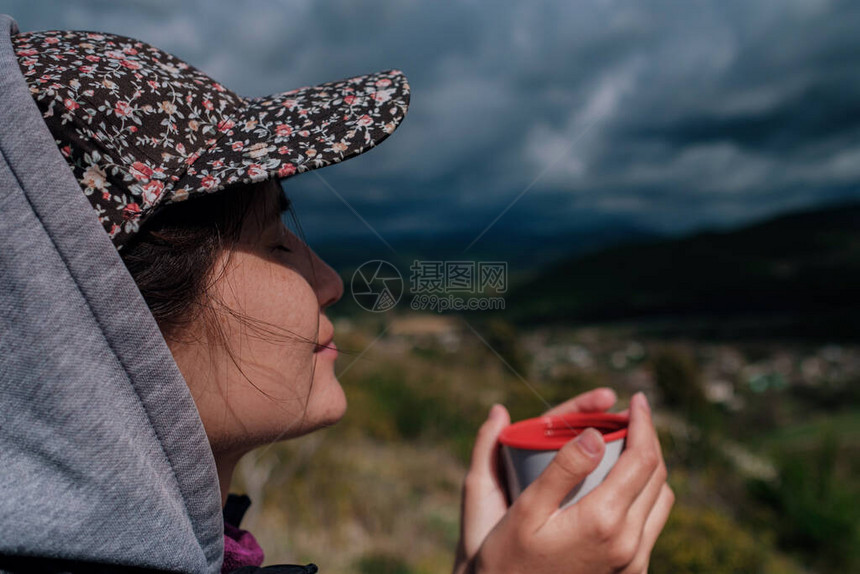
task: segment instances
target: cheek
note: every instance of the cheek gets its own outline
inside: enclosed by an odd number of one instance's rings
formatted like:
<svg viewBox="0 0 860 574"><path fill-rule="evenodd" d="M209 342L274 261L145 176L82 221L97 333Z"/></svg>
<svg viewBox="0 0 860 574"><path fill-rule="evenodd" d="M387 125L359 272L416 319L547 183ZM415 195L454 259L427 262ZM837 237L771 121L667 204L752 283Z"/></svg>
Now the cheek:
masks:
<svg viewBox="0 0 860 574"><path fill-rule="evenodd" d="M269 263L256 264L261 268L245 276L242 291L246 293L243 303L247 314L304 337L314 339L318 325L319 310L316 296L310 286L301 275L289 268Z"/></svg>
<svg viewBox="0 0 860 574"><path fill-rule="evenodd" d="M227 314L228 332L245 375L259 388L265 387L266 392L280 396L291 389L299 393L309 385L313 367L313 351L318 329L319 309L316 296L309 284L299 273L287 267L249 255L237 255L241 258L220 283L219 295L227 308L235 312Z"/></svg>

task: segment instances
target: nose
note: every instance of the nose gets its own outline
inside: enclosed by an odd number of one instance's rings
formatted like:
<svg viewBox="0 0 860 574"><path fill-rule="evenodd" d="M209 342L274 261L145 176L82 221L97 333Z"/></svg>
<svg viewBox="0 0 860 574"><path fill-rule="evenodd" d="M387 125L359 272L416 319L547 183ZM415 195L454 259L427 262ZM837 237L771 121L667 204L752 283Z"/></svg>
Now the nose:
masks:
<svg viewBox="0 0 860 574"><path fill-rule="evenodd" d="M312 285L317 295L321 310L332 305L342 298L344 291L344 285L343 281L339 275L332 267L327 264L312 250L308 248L311 259L313 270L313 278Z"/></svg>

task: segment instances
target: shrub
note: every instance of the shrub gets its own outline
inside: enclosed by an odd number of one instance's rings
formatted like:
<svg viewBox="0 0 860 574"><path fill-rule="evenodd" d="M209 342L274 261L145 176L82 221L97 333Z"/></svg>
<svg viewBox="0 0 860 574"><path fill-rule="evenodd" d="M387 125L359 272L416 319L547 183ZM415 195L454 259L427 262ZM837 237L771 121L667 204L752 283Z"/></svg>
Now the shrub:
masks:
<svg viewBox="0 0 860 574"><path fill-rule="evenodd" d="M653 551L649 571L657 572L694 574L703 573L710 574L748 572L762 572L767 560L766 551L761 541L727 517L711 509L676 505Z"/></svg>
<svg viewBox="0 0 860 574"><path fill-rule="evenodd" d="M797 452L785 455L779 463L779 479L773 483L755 481L750 484L751 494L771 510L774 519L772 523L778 537L778 542L783 548L803 555L807 561L824 572L858 571L860 567L860 493L851 481L842 479L837 472L839 445L834 435L828 435L813 449L805 453Z"/></svg>
<svg viewBox="0 0 860 574"><path fill-rule="evenodd" d="M398 557L387 554L371 554L361 558L357 564L357 571L362 574L413 574L413 571L405 561Z"/></svg>

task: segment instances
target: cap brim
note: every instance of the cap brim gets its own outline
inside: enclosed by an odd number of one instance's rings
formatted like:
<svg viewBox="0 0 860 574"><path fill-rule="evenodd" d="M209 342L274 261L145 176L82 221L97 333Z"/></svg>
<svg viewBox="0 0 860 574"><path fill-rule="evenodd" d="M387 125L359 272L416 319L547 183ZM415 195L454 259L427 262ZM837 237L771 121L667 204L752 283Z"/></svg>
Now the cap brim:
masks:
<svg viewBox="0 0 860 574"><path fill-rule="evenodd" d="M214 192L236 184L258 182L275 178L280 179L342 161L363 153L386 139L402 121L408 108L410 92L406 77L397 69L298 89L266 97L244 99L245 106L232 117L218 126L218 141L191 162L188 170L173 187L173 196L167 202L180 201L191 195Z"/></svg>

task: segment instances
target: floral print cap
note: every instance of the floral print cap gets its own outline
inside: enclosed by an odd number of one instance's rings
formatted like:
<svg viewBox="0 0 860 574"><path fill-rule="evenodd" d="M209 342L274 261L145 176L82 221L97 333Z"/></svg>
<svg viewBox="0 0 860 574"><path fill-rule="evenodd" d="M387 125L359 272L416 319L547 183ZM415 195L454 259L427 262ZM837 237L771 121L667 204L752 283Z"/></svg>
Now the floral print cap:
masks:
<svg viewBox="0 0 860 574"><path fill-rule="evenodd" d="M355 77L259 98L243 98L181 60L144 42L116 35L76 31L49 31L17 34L12 39L23 75L60 149L117 248L121 249L152 213L166 205L237 184L287 178L295 174L336 163L367 151L390 135L405 117L410 94L406 78L398 69Z"/></svg>

